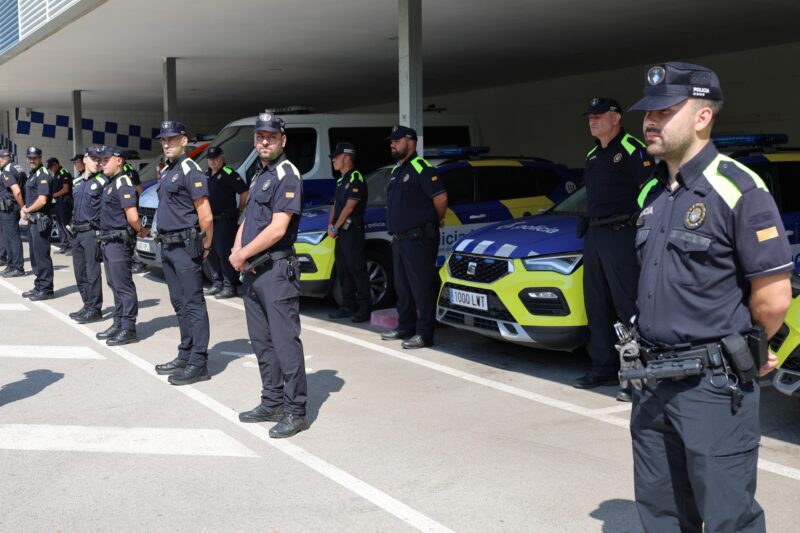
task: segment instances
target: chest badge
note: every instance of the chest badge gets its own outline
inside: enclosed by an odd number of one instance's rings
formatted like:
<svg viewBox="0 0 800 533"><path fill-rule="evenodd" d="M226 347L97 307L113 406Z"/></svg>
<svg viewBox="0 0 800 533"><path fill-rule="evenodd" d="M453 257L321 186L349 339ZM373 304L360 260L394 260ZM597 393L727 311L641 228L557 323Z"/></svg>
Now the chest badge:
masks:
<svg viewBox="0 0 800 533"><path fill-rule="evenodd" d="M411 175L407 174L403 176L403 183L408 182L409 178L410 180L410 176Z"/></svg>
<svg viewBox="0 0 800 533"><path fill-rule="evenodd" d="M178 176L177 174L175 175L171 178L171 182L173 183L177 182L178 178Z"/></svg>
<svg viewBox="0 0 800 533"><path fill-rule="evenodd" d="M267 179L264 183L262 187L262 191L266 191L270 186L271 184L271 180L269 179Z"/></svg>
<svg viewBox="0 0 800 533"><path fill-rule="evenodd" d="M696 229L704 222L706 215L706 206L702 203L694 203L689 209L686 214L684 222L686 229Z"/></svg>
<svg viewBox="0 0 800 533"><path fill-rule="evenodd" d="M96 190L98 186L96 183L94 184L92 184L90 188L92 190Z"/></svg>
<svg viewBox="0 0 800 533"><path fill-rule="evenodd" d="M622 159L622 155L621 153L617 153L613 158L613 162L615 163L619 163Z"/></svg>

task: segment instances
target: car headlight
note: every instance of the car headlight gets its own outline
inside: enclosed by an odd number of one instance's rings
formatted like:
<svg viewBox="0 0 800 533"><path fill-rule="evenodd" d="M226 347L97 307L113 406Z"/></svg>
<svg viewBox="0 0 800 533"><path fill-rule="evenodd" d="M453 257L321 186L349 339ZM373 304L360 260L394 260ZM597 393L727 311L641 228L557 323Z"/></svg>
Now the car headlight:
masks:
<svg viewBox="0 0 800 533"><path fill-rule="evenodd" d="M571 274L578 266L581 262L582 258L582 254L565 254L563 255L537 256L530 257L523 259L523 263L527 271L554 271L566 275Z"/></svg>
<svg viewBox="0 0 800 533"><path fill-rule="evenodd" d="M323 230L324 231L316 231L299 233L296 240L297 243L307 243L313 245L317 245L326 237L327 231Z"/></svg>

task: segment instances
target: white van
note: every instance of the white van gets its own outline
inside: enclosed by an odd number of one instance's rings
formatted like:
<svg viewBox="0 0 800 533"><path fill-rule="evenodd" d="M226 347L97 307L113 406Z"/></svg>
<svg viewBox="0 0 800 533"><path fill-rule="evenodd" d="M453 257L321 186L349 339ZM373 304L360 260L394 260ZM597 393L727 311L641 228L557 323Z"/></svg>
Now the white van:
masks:
<svg viewBox="0 0 800 533"><path fill-rule="evenodd" d="M358 148L357 167L364 175L391 162L388 142L384 140L398 121L397 114L283 114L276 112L286 123L287 155L301 173L304 186L304 198L306 207L318 205L330 200L334 194L336 180L329 156L338 142L351 142ZM223 148L226 163L249 181L253 177L258 159L253 142L253 129L257 117L253 116L231 122L222 129L209 145ZM424 142L426 147L464 147L482 144L477 120L473 117L436 114L424 117ZM151 236L137 241L137 255L145 264L161 267L160 248ZM153 214L158 204L157 187L151 187L142 194L139 203L140 211L145 212L157 230ZM206 152L194 159L205 169Z"/></svg>

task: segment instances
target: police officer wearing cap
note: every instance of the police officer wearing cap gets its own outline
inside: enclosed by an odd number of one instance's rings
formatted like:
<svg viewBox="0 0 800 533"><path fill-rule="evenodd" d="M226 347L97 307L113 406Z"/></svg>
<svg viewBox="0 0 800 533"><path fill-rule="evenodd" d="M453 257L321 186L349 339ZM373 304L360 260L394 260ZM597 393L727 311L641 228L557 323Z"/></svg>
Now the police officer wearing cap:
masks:
<svg viewBox="0 0 800 533"><path fill-rule="evenodd" d="M6 254L7 266L0 274L3 277L18 277L24 275L24 263L22 242L19 229L20 211L24 204L22 192L26 177L22 168L12 162L12 155L10 151L5 149L0 149L0 233Z"/></svg>
<svg viewBox="0 0 800 533"><path fill-rule="evenodd" d="M52 208L51 201L53 193L53 178L42 164L42 151L36 147L31 147L26 151L27 159L30 170L30 175L25 184L25 205L21 210L21 217L28 222L30 257L35 277L33 289L23 292L22 296L34 301L52 299L54 295L53 288L53 265L51 255L49 238L52 225Z"/></svg>
<svg viewBox="0 0 800 533"><path fill-rule="evenodd" d="M104 188L101 196L100 217L100 229L97 235L105 268L107 283L114 297L113 323L108 329L95 335L99 339L106 339L106 344L110 346L123 345L137 341L136 328L136 321L138 313L138 297L130 268L136 236L145 237L148 232L143 226L138 214L138 196L131 179L123 169L123 150L114 146L103 146L98 153L104 175L108 181Z"/></svg>
<svg viewBox="0 0 800 533"><path fill-rule="evenodd" d="M416 130L403 126L395 126L386 140L390 141L391 156L398 162L393 169L388 187L387 215L388 229L393 238L392 245L394 275L399 321L397 330L385 332L380 336L384 340L405 339L401 346L406 349L414 349L433 345L434 334L437 279L435 263L439 244L439 227L443 225L447 207L447 192L434 167L416 153L417 135Z"/></svg>
<svg viewBox="0 0 800 533"><path fill-rule="evenodd" d="M201 264L210 251L213 240L213 217L208 196L207 178L198 165L185 152L188 139L186 125L176 121L164 121L158 136L167 161L161 175L158 192L159 203L156 215L158 222L158 239L162 246L162 262L171 302L178 318L181 341L178 347L178 356L173 360L155 367L158 374L169 375L168 381L174 385L184 385L210 379L207 366L210 331L207 308L203 292L203 276Z"/></svg>
<svg viewBox="0 0 800 533"><path fill-rule="evenodd" d="M47 160L46 165L47 169L53 177L53 182L54 191L52 201L54 205L55 222L58 229L59 237L59 246L58 253L71 253L71 237L67 229L72 217L73 203L71 189L73 178L69 171L65 168L61 166L59 161L56 157L52 157Z"/></svg>
<svg viewBox="0 0 800 533"><path fill-rule="evenodd" d="M138 153L132 150L123 150L123 170L130 179L133 184L138 195L141 195L144 189L138 172L128 161L129 158L138 158ZM139 260L134 250L134 254L132 260L131 272L135 274L138 273L142 273L147 271L147 266Z"/></svg>
<svg viewBox="0 0 800 533"><path fill-rule="evenodd" d="M764 511L754 499L760 435L758 374L764 375L776 366L776 356L767 352L765 344L780 328L792 296L788 273L794 270L787 237L774 201L760 176L740 163L719 153L710 139L712 127L722 107L723 93L717 76L710 68L676 62L648 66L645 75L644 98L631 108L645 111L643 126L648 153L661 161L638 197L642 212L637 222L636 249L641 268L637 300L639 315L638 325L643 362L650 367L661 362L674 366L694 366L693 376L650 380L634 393L631 423L637 508L646 531L765 531Z"/></svg>
<svg viewBox="0 0 800 533"><path fill-rule="evenodd" d="M243 294L249 337L258 360L262 383L261 401L258 406L239 415L240 421L249 423L271 421L278 423L268 431L271 438L289 437L309 427L306 411L307 385L303 348L300 338L299 295L299 263L294 250L303 203L302 181L299 171L288 159L284 151L287 142L284 120L268 113L262 113L255 122L254 143L260 160L251 183L244 220L237 233L233 249L228 259L235 269L243 273Z"/></svg>
<svg viewBox="0 0 800 533"><path fill-rule="evenodd" d="M618 319L627 324L636 313L636 283L638 276L638 266L634 252L635 222L638 212L636 201L639 190L653 172L653 158L647 154L644 143L624 131L621 124L622 108L616 99L605 97L594 97L585 113L595 144L587 154L583 178L586 186L587 206L587 217L579 227L579 236L585 235L583 260L584 264L584 297L590 336L589 344L592 366L590 372L575 381L574 387L585 388L616 384L619 367L619 356L614 346L617 341L613 325ZM620 389L617 394L617 400L630 401L630 392Z"/></svg>
<svg viewBox="0 0 800 533"><path fill-rule="evenodd" d="M203 291L207 295L214 295L216 299L227 299L235 296L238 275L228 260L236 235L239 217L247 202L248 188L246 181L239 176L237 172L225 164L224 153L221 147L212 146L207 151L208 168L206 173L208 181L209 198L214 219L214 240L206 263L212 275L212 285ZM237 204L237 193L239 196Z"/></svg>
<svg viewBox="0 0 800 533"><path fill-rule="evenodd" d="M101 205L105 188L109 181L100 169L100 148L95 146L89 146L80 166L76 160L75 168L82 171L73 182L73 199L74 203L73 218L70 227L74 236L72 260L76 284L83 303L82 308L68 316L82 324L96 322L102 320L102 276L97 249L99 245L95 237L96 231L100 229Z"/></svg>
<svg viewBox="0 0 800 533"><path fill-rule="evenodd" d="M370 319L371 296L370 292L369 275L366 268L364 214L368 196L366 183L362 175L355 167L356 148L350 143L338 143L330 156L334 169L341 174L337 182L333 206L330 211L327 236L335 241L335 261L336 271L343 297L343 306L338 310L329 314L330 318L349 318L352 323L366 322Z"/></svg>
<svg viewBox="0 0 800 533"><path fill-rule="evenodd" d="M86 155L85 153L83 154L75 154L70 160L73 164L74 169L75 171L73 179L73 189L74 191L74 186L77 182L85 177L84 173L86 169L86 166L83 160Z"/></svg>

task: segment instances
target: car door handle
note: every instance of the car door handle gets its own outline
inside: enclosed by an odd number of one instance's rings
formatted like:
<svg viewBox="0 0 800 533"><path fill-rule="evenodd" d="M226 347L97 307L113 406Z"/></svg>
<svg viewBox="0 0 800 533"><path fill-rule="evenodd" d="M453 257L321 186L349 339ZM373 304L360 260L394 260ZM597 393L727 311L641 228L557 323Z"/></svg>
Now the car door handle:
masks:
<svg viewBox="0 0 800 533"><path fill-rule="evenodd" d="M470 215L469 218L470 220L483 219L487 218L487 214L483 213L485 214L480 214Z"/></svg>

